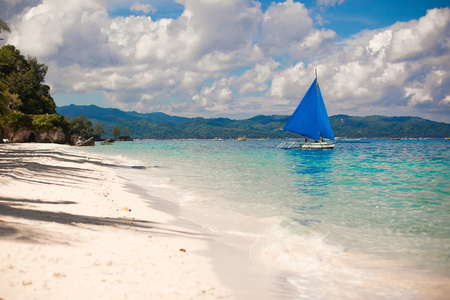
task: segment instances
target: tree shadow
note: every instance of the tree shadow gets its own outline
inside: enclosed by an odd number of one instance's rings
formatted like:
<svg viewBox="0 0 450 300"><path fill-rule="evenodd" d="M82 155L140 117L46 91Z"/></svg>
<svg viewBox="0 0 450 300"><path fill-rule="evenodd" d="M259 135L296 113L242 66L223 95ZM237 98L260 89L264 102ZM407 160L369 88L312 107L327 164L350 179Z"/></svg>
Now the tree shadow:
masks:
<svg viewBox="0 0 450 300"><path fill-rule="evenodd" d="M101 226L109 226L127 230L140 231L152 234L177 237L204 238L205 234L182 230L167 228L164 224L147 220L136 219L132 218L119 218L99 217L61 212L57 212L39 209L34 209L24 206L29 203L40 204L71 205L76 203L71 201L56 201L54 202L28 199L6 198L2 197L0 200L0 217L13 217L18 218L19 222L7 222L0 219L0 239L16 239L31 242L41 242L44 235L46 242L49 242L48 232L44 234L44 228L40 234L40 228L35 226L28 226L20 223L20 219L43 222L54 223L74 227L86 228L94 230L101 230ZM54 240L55 243L65 242L60 241Z"/></svg>
<svg viewBox="0 0 450 300"><path fill-rule="evenodd" d="M93 171L88 167L81 168L58 165L51 165L32 160L37 160L42 161L42 158L54 160L58 162L93 165L107 167L140 169L144 169L148 168L144 166L132 166L106 163L96 158L89 159L84 155L80 155L48 150L33 150L19 149L0 147L0 176L10 177L16 180L20 180L32 183L37 183L63 185L68 184L57 183L54 179L61 179L62 174L69 178L64 182L77 182L88 179L95 180L99 179L89 173ZM47 180L36 180L32 174L39 172L40 178L44 174Z"/></svg>
<svg viewBox="0 0 450 300"><path fill-rule="evenodd" d="M150 234L204 239L206 234L171 228L166 224L131 218L120 218L98 217L80 214L73 214L62 211L58 212L39 208L42 204L63 206L77 204L72 201L48 201L35 199L0 197L0 239L13 239L36 243L60 243L67 242L67 236L58 236L49 232L43 227L27 225L28 223L19 221L24 219L39 222L57 223L66 226L85 228L92 230L101 230L102 226L116 227L124 230L143 231ZM126 166L107 164L96 158L87 159L86 155L80 155L43 149L37 150L30 150L0 146L0 177L10 177L13 186L14 181L21 181L26 183L52 185L75 186L92 183L96 184L98 180L96 171L85 166L81 167L64 166L63 163L69 163L95 165L141 169L146 167L138 166ZM13 222L1 220L9 217L17 218ZM57 161L61 163L46 164L47 160ZM3 185L0 190L12 187Z"/></svg>

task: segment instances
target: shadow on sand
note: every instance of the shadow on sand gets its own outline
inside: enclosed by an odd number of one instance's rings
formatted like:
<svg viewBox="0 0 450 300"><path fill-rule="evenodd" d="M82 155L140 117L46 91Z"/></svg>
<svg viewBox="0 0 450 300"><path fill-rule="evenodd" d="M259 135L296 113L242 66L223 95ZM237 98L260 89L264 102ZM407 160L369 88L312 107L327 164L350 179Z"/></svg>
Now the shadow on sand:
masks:
<svg viewBox="0 0 450 300"><path fill-rule="evenodd" d="M52 237L52 234L36 226L31 226L20 223L21 218L34 221L56 223L68 226L74 226L96 230L100 230L102 226L110 226L133 231L144 231L153 234L171 236L180 236L194 238L204 238L204 234L167 228L166 224L157 223L151 221L126 218L107 218L73 214L64 212L62 207L60 212L44 210L40 205L56 205L60 206L75 205L75 201L51 201L36 199L0 197L0 217L17 217L17 222L6 222L0 219L0 239L17 239L30 242L51 242L58 243L65 242ZM15 181L19 180L32 184L61 185L73 187L90 183L96 185L98 173L85 166L81 168L41 163L46 160L55 160L59 162L116 167L141 168L134 166L122 166L105 164L98 160L92 159L88 160L86 156L59 152L50 150L38 151L0 147L0 178L9 178ZM2 189L14 188L14 183L0 188L0 195Z"/></svg>

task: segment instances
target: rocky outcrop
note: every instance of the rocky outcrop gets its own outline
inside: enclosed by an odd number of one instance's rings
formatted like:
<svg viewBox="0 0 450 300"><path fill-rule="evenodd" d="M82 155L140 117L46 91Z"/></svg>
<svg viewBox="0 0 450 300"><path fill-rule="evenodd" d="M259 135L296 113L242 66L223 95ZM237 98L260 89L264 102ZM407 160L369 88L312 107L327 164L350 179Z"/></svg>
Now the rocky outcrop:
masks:
<svg viewBox="0 0 450 300"><path fill-rule="evenodd" d="M133 141L133 140L130 136L126 135L124 136L120 136L115 140L120 141Z"/></svg>
<svg viewBox="0 0 450 300"><path fill-rule="evenodd" d="M106 139L102 142L101 141L101 145L112 145L114 143L114 139L108 138Z"/></svg>
<svg viewBox="0 0 450 300"><path fill-rule="evenodd" d="M92 137L86 140L86 139L80 136L73 136L72 139L72 145L77 146L93 146L95 145L95 141L94 137Z"/></svg>
<svg viewBox="0 0 450 300"><path fill-rule="evenodd" d="M53 130L49 131L36 131L32 129L26 127L22 127L16 130L12 125L7 125L1 128L1 139L6 139L10 142L15 143L24 143L28 142L45 143L55 143L62 144L66 143L66 136L62 130L62 129Z"/></svg>

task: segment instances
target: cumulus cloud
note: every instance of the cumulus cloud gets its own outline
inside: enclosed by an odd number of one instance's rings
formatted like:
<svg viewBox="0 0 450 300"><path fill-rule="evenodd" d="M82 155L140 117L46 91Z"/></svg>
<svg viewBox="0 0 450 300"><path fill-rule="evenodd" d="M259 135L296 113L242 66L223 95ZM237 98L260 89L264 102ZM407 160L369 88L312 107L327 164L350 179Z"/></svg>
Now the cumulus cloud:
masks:
<svg viewBox="0 0 450 300"><path fill-rule="evenodd" d="M14 35L13 33L7 41L25 52L40 57L47 57L58 54L58 59L62 61L66 59L69 64L73 61L85 61L79 57L74 53L80 54L84 58L98 58L99 49L106 50L106 37L102 36L101 32L101 28L109 22L106 10L102 1L91 1L87 0L71 1L44 0L41 4L25 9L21 15L17 16L13 22Z"/></svg>
<svg viewBox="0 0 450 300"><path fill-rule="evenodd" d="M136 2L131 6L130 10L133 11L137 11L137 12L141 11L145 13L154 12L156 12L156 9L151 6L153 5L149 4L141 4L140 2Z"/></svg>
<svg viewBox="0 0 450 300"><path fill-rule="evenodd" d="M261 27L262 27L262 38L259 43L270 52L276 52L281 51L294 44L303 42L306 38L313 30L313 23L311 19L308 15L308 11L302 3L291 0L287 0L286 2L277 4L273 3L264 14Z"/></svg>
<svg viewBox="0 0 450 300"><path fill-rule="evenodd" d="M349 48L343 49L331 60L319 62L332 70L331 88L328 95L335 104L337 109L341 108L356 109L358 104L363 104L367 111L382 113L387 113L391 110L401 108L404 114L424 115L424 103L427 107L426 116L449 121L445 116L450 112L450 108L441 101L450 90L448 83L450 79L449 41L450 9L431 9L427 15L419 19L404 23L399 23L384 29L365 33L361 36L348 41ZM439 110L442 115L437 117Z"/></svg>
<svg viewBox="0 0 450 300"><path fill-rule="evenodd" d="M329 114L345 113L353 115L382 114L417 115L450 122L450 8L429 10L421 19L394 24L377 30L365 31L348 39L337 42L337 35L334 31L316 27L304 5L291 0L271 5L264 13L258 1L246 0L213 1L209 0L183 0L184 10L180 17L155 20L148 16L112 16L107 13L113 0L92 1L88 0L44 0L37 4L26 7L10 21L13 31L6 42L13 44L25 54L36 56L50 67L46 80L52 88L52 93L58 102L58 95L77 93L103 93L109 104L126 110L157 111L180 115L203 116L258 114L291 113L314 78L314 69L318 70L320 83ZM129 0L130 9L150 12L153 7ZM343 1L321 1L322 5L337 5Z"/></svg>
<svg viewBox="0 0 450 300"><path fill-rule="evenodd" d="M277 68L280 64L271 59L264 64L256 64L252 69L245 72L239 77L235 76L230 78L231 84L239 89L239 94L244 95L256 92L263 92L267 90L269 85L269 81L273 79L273 70Z"/></svg>

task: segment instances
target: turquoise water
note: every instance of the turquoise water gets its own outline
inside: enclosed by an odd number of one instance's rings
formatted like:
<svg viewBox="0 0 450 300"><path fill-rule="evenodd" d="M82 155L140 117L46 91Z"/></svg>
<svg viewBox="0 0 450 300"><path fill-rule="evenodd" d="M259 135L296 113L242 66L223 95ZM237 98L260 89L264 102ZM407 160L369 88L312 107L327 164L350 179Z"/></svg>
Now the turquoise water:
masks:
<svg viewBox="0 0 450 300"><path fill-rule="evenodd" d="M305 298L314 294L316 298L340 297L342 292L332 286L346 286L360 298L395 297L412 298L418 297L414 286L400 286L376 278L396 278L408 273L422 274L443 280L450 278L450 140L372 140L368 143L347 144L339 142L333 150L276 150L279 141L160 141L151 141L117 142L111 146L98 146L82 150L123 159L134 160L133 164L147 166L134 181L149 188L171 187L174 196L171 200L180 205L183 217L192 219L211 232L240 236L250 243L249 253L253 259L270 260L292 272L287 279ZM323 294L317 294L319 288Z"/></svg>

